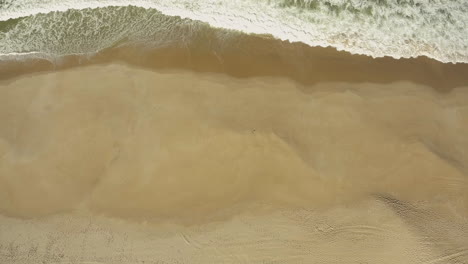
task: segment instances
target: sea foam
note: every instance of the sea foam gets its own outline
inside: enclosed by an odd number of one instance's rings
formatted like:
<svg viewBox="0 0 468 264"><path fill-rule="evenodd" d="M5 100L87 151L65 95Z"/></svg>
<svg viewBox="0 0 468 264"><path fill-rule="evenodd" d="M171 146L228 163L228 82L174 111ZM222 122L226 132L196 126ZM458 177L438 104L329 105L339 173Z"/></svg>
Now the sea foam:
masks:
<svg viewBox="0 0 468 264"><path fill-rule="evenodd" d="M130 8L129 5L145 8L149 12L156 10L164 15L204 22L212 27L256 34L269 34L279 39L294 42L302 42L311 46L332 47L355 54L362 54L374 57L389 56L395 58L405 58L425 56L444 62L468 62L468 2L461 0L448 1L438 0L427 1L419 0L382 0L374 1L340 0L313 1L305 0L201 0L197 1L187 0L147 0L127 1L111 0L104 1L88 0L68 1L48 0L6 0L0 6L0 20L4 21L22 17L31 24L23 23L22 27L13 26L0 33L0 50L1 54L41 52L57 55L64 55L69 51L44 47L57 44L53 39L34 38L43 44L34 44L29 40L20 41L30 35L52 30L61 37L65 27L70 31L70 26L63 23L56 27L50 25L54 19L47 20L43 16L39 22L34 17L40 14L50 14L54 16L71 9L79 10L112 7ZM82 28L79 30L97 30L103 33L100 49L115 43L116 23L150 23L136 16L130 21L117 20L104 28ZM103 12L86 12L87 20L100 20ZM95 52L97 47L89 49L84 52ZM165 28L174 27L164 23ZM75 22L72 26L81 26ZM93 41L88 46L96 45ZM119 39L127 37L120 35Z"/></svg>

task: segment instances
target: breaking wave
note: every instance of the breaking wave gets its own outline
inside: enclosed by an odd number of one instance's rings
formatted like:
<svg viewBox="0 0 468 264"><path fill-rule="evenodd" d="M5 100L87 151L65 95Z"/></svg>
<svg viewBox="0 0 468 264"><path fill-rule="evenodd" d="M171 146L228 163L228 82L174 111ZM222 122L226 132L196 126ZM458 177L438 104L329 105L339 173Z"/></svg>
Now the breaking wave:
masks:
<svg viewBox="0 0 468 264"><path fill-rule="evenodd" d="M2 0L0 6L0 57L7 58L20 55L45 56L57 56L94 53L106 48L133 43L143 43L150 46L171 45L189 45L200 35L210 32L228 44L240 34L267 34L279 39L294 42L302 42L311 46L330 46L355 54L363 54L374 57L390 56L394 58L405 58L425 56L444 62L468 62L468 2L461 0L444 1L440 0L369 0L365 1L351 0L201 0L139 0L135 1L109 0L104 1L90 0L67 1L49 0Z"/></svg>

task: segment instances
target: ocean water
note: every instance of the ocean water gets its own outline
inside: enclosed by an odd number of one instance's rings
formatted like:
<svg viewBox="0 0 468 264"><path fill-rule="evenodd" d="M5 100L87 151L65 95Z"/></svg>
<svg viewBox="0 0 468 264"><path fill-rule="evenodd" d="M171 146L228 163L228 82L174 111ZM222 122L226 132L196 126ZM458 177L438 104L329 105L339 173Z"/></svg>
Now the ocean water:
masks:
<svg viewBox="0 0 468 264"><path fill-rule="evenodd" d="M192 45L200 36L216 38L221 45L234 45L237 37L243 34L262 34L293 42L302 42L311 46L330 46L353 53L377 57L389 56L395 58L405 58L425 56L444 62L459 63L468 61L468 1L462 0L314 0L170 0L79 0L75 1L41 0L0 0L0 60L22 57L35 57L48 58L74 54L92 54L108 48L137 43L155 47L171 45Z"/></svg>

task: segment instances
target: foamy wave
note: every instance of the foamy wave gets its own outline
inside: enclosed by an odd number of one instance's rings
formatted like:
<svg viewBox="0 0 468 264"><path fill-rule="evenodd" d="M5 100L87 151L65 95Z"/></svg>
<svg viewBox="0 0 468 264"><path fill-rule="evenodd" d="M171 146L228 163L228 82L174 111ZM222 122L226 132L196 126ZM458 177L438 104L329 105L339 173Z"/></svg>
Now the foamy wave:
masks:
<svg viewBox="0 0 468 264"><path fill-rule="evenodd" d="M279 39L305 43L311 46L330 46L356 54L363 54L375 57L390 56L396 58L407 58L425 55L443 62L468 62L468 2L461 0L451 1L435 0L430 2L419 0L383 0L379 1L335 0L320 1L314 0L202 0L198 1L188 0L147 0L129 1L109 0L105 1L87 0L72 1L44 0L8 0L3 2L0 11L0 20L4 20L58 11L62 12L72 9L101 8L112 6L136 6L160 11L163 15L174 16L207 23L213 27L240 31L245 33L270 34ZM8 41L12 39L7 31L0 39L1 46L12 45ZM0 50L3 53L22 52L8 46ZM23 34L29 34L25 28ZM47 43L53 45L52 41Z"/></svg>

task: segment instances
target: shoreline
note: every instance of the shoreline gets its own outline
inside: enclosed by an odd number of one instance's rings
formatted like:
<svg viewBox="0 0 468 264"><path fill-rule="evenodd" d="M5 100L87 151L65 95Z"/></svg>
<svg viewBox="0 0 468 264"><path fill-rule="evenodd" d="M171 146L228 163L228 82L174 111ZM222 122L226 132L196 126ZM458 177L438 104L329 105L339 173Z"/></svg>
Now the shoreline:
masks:
<svg viewBox="0 0 468 264"><path fill-rule="evenodd" d="M85 0L72 3L31 2L25 6L12 4L7 4L0 16L4 20L19 18L27 20L28 25L34 25L37 21L28 18L42 17L45 25L52 23L46 18L48 14L58 14L59 21L67 21L76 22L71 13L79 15L85 13L87 17L94 17L94 14L116 14L119 19L129 10L137 12L134 17L129 16L121 22L127 23L126 29L136 21L137 28L147 32L144 28L152 17L143 17L148 13L155 13L159 16L175 18L181 21L191 21L188 26L201 25L222 31L239 32L243 34L270 34L279 39L292 42L301 42L311 46L326 47L330 46L356 54L365 54L375 57L390 56L394 58L407 58L424 55L443 62L468 62L466 45L462 37L468 33L463 26L456 23L464 20L463 6L457 1L441 6L436 3L421 6L417 3L409 3L408 13L402 14L401 7L398 2L376 3L337 5L317 2L291 1L239 1L233 4L229 1L218 1L216 7L209 1L202 1L193 5L185 0L179 1L138 1L131 3L113 0L102 2ZM44 46L55 45L61 34L42 42L41 38L35 38ZM23 50L34 51L48 51L34 46ZM116 23L108 20L100 20L99 24L103 23L109 26ZM80 33L73 36L80 42ZM96 49L80 50L83 52L91 52ZM152 24L151 29L160 27L156 24ZM23 42L28 43L27 33ZM54 54L67 54L67 52L58 52ZM169 27L170 35L175 32ZM125 8L125 12L115 12ZM111 27L110 32L114 32L115 27ZM102 9L110 11L101 13ZM338 16L342 16L339 20L335 20ZM431 9L436 10L440 12L432 12ZM184 35L180 40L186 40ZM404 19L399 19L403 14ZM102 48L109 46L98 46Z"/></svg>
<svg viewBox="0 0 468 264"><path fill-rule="evenodd" d="M183 47L172 45L166 47L148 48L144 44L106 49L92 55L72 55L57 59L53 62L45 59L32 59L0 61L0 83L32 73L53 71L89 65L105 64L115 62L119 62L150 69L185 69L201 72L223 73L238 78L247 78L259 76L275 76L288 78L304 85L310 85L322 82L379 83L390 83L402 81L407 81L432 87L439 92L449 92L454 88L468 84L468 64L460 64L444 63L425 57L421 57L409 59L394 59L390 57L374 58L364 55L354 55L344 51L338 51L334 48L311 47L302 43L291 43L260 35L239 35L228 45L208 32L205 36L201 36Z"/></svg>

